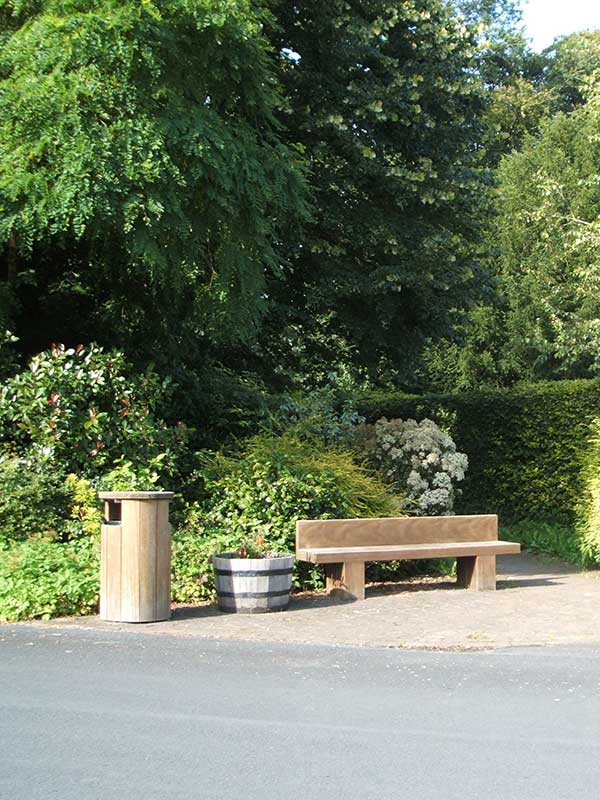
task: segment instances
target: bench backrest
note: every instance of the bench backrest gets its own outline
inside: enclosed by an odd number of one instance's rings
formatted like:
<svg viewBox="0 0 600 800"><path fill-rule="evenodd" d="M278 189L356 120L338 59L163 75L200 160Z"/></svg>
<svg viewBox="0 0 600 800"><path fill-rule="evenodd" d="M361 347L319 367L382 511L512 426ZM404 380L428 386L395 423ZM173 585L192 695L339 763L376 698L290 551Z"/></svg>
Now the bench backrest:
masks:
<svg viewBox="0 0 600 800"><path fill-rule="evenodd" d="M496 515L467 515L461 516L323 520L298 520L296 527L296 550L324 547L355 547L375 545L407 545L424 543L461 542L498 540L498 519Z"/></svg>

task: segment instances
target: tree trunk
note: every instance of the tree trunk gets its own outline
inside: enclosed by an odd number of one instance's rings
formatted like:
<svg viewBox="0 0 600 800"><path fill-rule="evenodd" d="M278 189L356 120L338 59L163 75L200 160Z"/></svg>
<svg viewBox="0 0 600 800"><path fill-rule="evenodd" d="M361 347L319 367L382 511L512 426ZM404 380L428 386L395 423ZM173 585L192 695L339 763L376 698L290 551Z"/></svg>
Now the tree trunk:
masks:
<svg viewBox="0 0 600 800"><path fill-rule="evenodd" d="M12 230L8 243L7 266L7 279L9 284L13 283L16 280L18 263L18 256L16 236Z"/></svg>

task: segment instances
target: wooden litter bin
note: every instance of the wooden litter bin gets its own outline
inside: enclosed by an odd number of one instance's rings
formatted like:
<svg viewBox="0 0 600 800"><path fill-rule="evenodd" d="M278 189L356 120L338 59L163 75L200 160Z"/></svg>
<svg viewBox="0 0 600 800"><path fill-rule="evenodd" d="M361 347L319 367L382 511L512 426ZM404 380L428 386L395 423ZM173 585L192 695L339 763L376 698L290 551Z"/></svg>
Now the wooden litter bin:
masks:
<svg viewBox="0 0 600 800"><path fill-rule="evenodd" d="M171 582L170 578L171 558L171 537L169 521L169 502L173 496L172 492L103 492L98 495L104 503L104 516L101 533L100 617L105 620L119 622L153 622L170 619Z"/></svg>

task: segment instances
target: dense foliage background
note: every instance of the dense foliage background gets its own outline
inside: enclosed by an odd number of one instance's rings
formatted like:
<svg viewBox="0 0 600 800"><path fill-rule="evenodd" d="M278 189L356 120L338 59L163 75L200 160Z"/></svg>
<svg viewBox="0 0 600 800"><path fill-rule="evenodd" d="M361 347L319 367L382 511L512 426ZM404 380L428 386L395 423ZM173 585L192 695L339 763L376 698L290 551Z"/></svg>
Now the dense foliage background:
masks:
<svg viewBox="0 0 600 800"><path fill-rule="evenodd" d="M510 389L480 389L453 394L412 395L372 394L359 399L358 409L369 421L385 417L430 418L447 427L459 448L469 455L469 466L456 509L463 513L497 513L505 522L529 519L573 523L583 487L582 467L587 459L588 444L600 407L600 380L594 379L526 384Z"/></svg>
<svg viewBox="0 0 600 800"><path fill-rule="evenodd" d="M57 342L119 347L139 370L154 362L162 375L177 376L188 421L196 409L211 410L210 398L226 382L228 394L254 384L269 391L323 384L332 373L358 384L424 391L596 375L599 363L596 294L598 254L598 140L600 32L566 36L542 54L532 53L520 29L517 5L509 0L302 3L205 0L137 2L43 0L32 2L3 1L0 7L0 242L3 264L0 292L0 326L18 336L17 351L26 358Z"/></svg>
<svg viewBox="0 0 600 800"><path fill-rule="evenodd" d="M266 277L281 271L280 241L284 227L303 218L305 200L297 150L285 144L274 114L282 101L266 39L261 35L262 13L249 2L149 2L102 0L47 0L43 2L2 3L2 54L0 58L0 208L0 240L5 248L9 308L3 311L17 330L25 348L35 352L52 340L72 343L93 340L123 347L140 362L153 357L165 367L185 348L197 353L196 338L234 340L252 333L263 310Z"/></svg>
<svg viewBox="0 0 600 800"><path fill-rule="evenodd" d="M261 529L274 547L290 547L295 516L408 514L425 493L448 494L436 509L499 513L512 527L504 532L536 550L588 563L599 559L598 440L600 353L600 31L561 37L542 54L529 49L514 0L362 0L292 3L279 0L0 0L0 471L5 489L0 504L0 619L93 610L97 589L98 488L175 488L174 593L183 602L211 596L210 555ZM382 429L393 433L433 431L419 470L368 449ZM442 475L429 467L447 452L460 459ZM320 573L298 570L296 586L318 587Z"/></svg>

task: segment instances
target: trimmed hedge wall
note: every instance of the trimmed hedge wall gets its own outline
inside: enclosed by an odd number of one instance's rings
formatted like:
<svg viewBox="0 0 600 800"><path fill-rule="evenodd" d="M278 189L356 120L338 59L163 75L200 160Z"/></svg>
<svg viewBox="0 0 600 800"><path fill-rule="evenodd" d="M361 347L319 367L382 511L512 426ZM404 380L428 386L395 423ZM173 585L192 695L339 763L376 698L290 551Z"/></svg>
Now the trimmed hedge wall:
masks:
<svg viewBox="0 0 600 800"><path fill-rule="evenodd" d="M371 393L359 397L358 411L371 423L382 416L421 419L428 417L450 429L459 450L466 452L469 458L469 469L457 507L457 513L498 513L505 522L536 518L572 524L582 493L582 461L587 448L592 420L600 415L600 379L536 383L518 386L509 390L478 390L458 394L417 396L398 394Z"/></svg>
<svg viewBox="0 0 600 800"><path fill-rule="evenodd" d="M584 558L594 563L600 563L600 419L595 419L592 428L592 435L585 456L583 475L584 486L582 496L577 510L578 514L577 528Z"/></svg>

